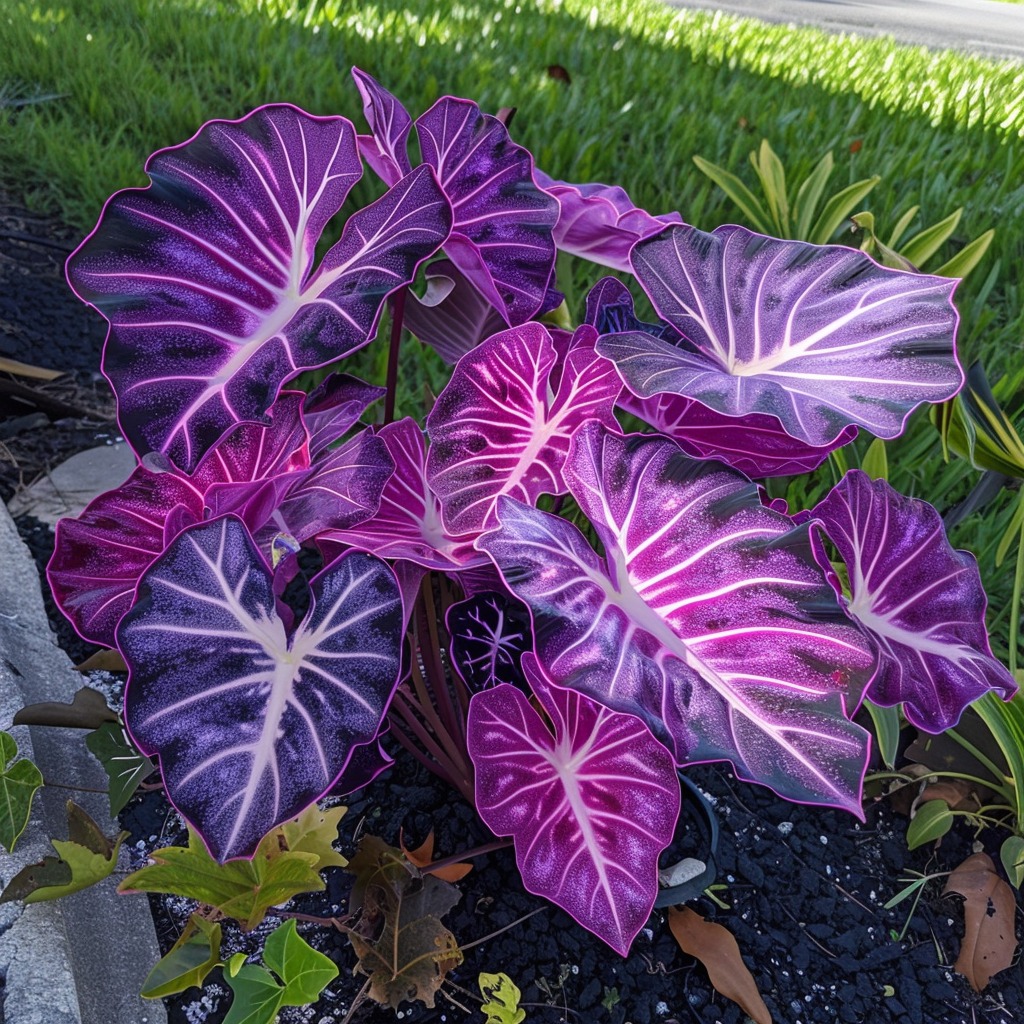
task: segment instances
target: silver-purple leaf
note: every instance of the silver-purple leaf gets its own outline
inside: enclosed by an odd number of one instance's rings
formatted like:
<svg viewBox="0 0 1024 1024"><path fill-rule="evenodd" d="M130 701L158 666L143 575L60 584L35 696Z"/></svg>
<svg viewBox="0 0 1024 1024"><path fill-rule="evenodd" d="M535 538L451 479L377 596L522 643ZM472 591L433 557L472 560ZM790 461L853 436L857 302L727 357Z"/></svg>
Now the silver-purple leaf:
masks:
<svg viewBox="0 0 1024 1024"><path fill-rule="evenodd" d="M276 613L270 572L240 520L227 516L187 529L142 577L137 603L121 622L116 638L130 670L125 709L126 723L138 748L157 757L170 799L203 838L218 861L251 855L266 832L292 817L332 788L356 747L374 740L399 677L402 609L396 578L384 562L356 551L331 563L311 582L312 602L308 615L290 637Z"/></svg>
<svg viewBox="0 0 1024 1024"><path fill-rule="evenodd" d="M498 503L500 526L477 543L493 557L511 590L532 608L537 658L554 684L573 686L613 708L641 715L680 763L729 759L742 778L767 784L786 799L840 806L860 815L860 789L868 751L868 734L849 719L871 674L874 658L862 634L849 623L820 567L808 526L794 527L789 518L763 506L756 486L721 464L688 460L671 441L639 435L620 437L593 423L582 427L574 438L565 471L570 490L596 530L606 555L599 557L578 530L565 521L503 496Z"/></svg>
<svg viewBox="0 0 1024 1024"><path fill-rule="evenodd" d="M110 321L102 368L114 387L121 429L138 454L159 450L188 472L223 434L240 422L262 422L283 381L301 370L323 365L361 347L371 338L385 296L413 278L418 264L442 245L451 227L451 209L429 168L415 170L380 199L350 217L339 241L314 269L315 244L361 174L354 129L346 119L313 117L289 105L272 105L235 122L209 121L190 142L153 154L146 166L152 185L120 192L109 200L96 228L68 261L68 277L76 293Z"/></svg>
<svg viewBox="0 0 1024 1024"><path fill-rule="evenodd" d="M493 522L495 500L505 493L531 504L543 493L560 494L566 491L562 470L573 432L585 421L595 419L615 430L614 404L622 385L613 363L594 352L595 330L587 325L578 328L564 361L559 362L550 334L542 324L531 322L491 337L461 359L426 420L431 444L426 463L429 482L440 500L445 527L455 535L480 531ZM556 388L552 381L557 367L559 378Z"/></svg>
<svg viewBox="0 0 1024 1024"><path fill-rule="evenodd" d="M629 251L636 242L659 232L668 224L683 222L678 212L654 216L637 207L621 187L597 183L573 184L553 179L538 169L536 179L540 187L559 200L560 212L554 232L555 243L559 249L619 271L630 272Z"/></svg>
<svg viewBox="0 0 1024 1024"><path fill-rule="evenodd" d="M530 653L522 661L534 692L554 726L554 736L520 690L506 683L473 696L470 703L466 744L476 770L476 804L482 819L495 834L514 837L517 864L527 890L554 902L623 956L651 913L658 889L658 856L673 838L680 805L680 792L672 757L638 717L610 710L578 692L549 685Z"/></svg>
<svg viewBox="0 0 1024 1024"><path fill-rule="evenodd" d="M957 393L964 379L953 348L958 315L951 301L954 280L882 268L859 250L768 238L735 226L722 227L709 234L688 226L674 226L637 244L631 254L632 267L660 316L682 335L674 344L634 330L601 338L597 350L615 361L628 389L643 399L666 392L693 399L726 416L737 417L755 413L775 417L789 435L814 446L830 445L852 426L865 427L884 439L898 436L911 412L922 402L943 402Z"/></svg>
<svg viewBox="0 0 1024 1024"><path fill-rule="evenodd" d="M389 559L407 559L427 568L451 572L486 562L486 558L472 548L477 534L458 536L446 529L442 519L440 502L428 483L426 471L426 453L422 430L412 418L405 418L380 428L377 436L384 442L395 465L395 471L384 486L377 514L352 528L326 531L321 540L330 544L347 544Z"/></svg>
<svg viewBox="0 0 1024 1024"><path fill-rule="evenodd" d="M939 513L928 503L900 495L884 480L873 480L860 470L851 470L810 513L822 526L847 566L851 595L846 610L872 640L879 657L879 669L866 694L877 704L888 707L902 702L907 720L926 732L939 733L956 725L966 705L994 689L1006 700L1018 689L1011 674L991 653L985 623L986 597L974 555L951 548Z"/></svg>
<svg viewBox="0 0 1024 1024"><path fill-rule="evenodd" d="M472 693L503 683L518 685L523 681L521 661L523 653L532 650L533 642L531 625L528 608L508 592L491 590L478 593L449 607L445 617L446 627L450 640L450 662Z"/></svg>

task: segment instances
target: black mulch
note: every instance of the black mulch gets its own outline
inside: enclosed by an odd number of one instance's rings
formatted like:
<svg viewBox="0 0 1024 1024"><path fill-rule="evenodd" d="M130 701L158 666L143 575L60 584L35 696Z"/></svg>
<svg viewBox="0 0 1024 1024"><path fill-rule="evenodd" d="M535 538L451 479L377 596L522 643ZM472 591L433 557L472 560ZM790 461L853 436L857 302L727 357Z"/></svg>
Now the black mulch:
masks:
<svg viewBox="0 0 1024 1024"><path fill-rule="evenodd" d="M908 852L903 837L907 823L882 802L869 808L865 825L844 813L785 803L763 788L740 783L723 766L700 766L688 773L716 804L721 825L719 895L728 910L702 898L696 908L731 929L777 1024L917 1024L1024 1023L1024 965L1019 960L978 995L953 970L963 926L959 900L941 897L942 880L930 883L901 943L895 939L906 920L910 905L882 909L912 872L950 871L972 851L973 834L958 826L937 848ZM743 1013L712 990L702 968L676 948L660 912L654 914L626 960L617 956L554 907L471 949L433 1008L403 1005L401 1020L416 1023L483 1021L474 994L479 971L507 972L520 987L529 1022L608 1022L612 1024L741 1024ZM0 499L68 455L111 433L106 386L97 372L103 322L78 302L63 282L62 263L74 242L55 226L16 209L0 197L0 355L70 372L61 384L48 386L62 401L98 411L96 417L62 416L0 391ZM355 835L368 831L396 844L400 826L412 844L436 828L439 856L485 843L490 838L469 808L407 756L400 756L395 769L352 798L342 825L342 848L351 854ZM447 922L459 941L470 943L544 904L522 890L509 849L478 860L476 870L460 884L464 897ZM339 933L311 927L304 934L338 959L342 973L315 1008L284 1011L282 1024L341 1022L363 980L350 974L355 959ZM133 800L124 817L135 857L142 858L147 845L181 841L180 823L157 792ZM195 991L168 1002L172 1024L216 1024L227 1010L226 990L215 978L202 997ZM329 916L343 911L350 880L343 872L330 869L326 894L296 902L302 912ZM41 567L49 556L53 531L29 518L18 522ZM152 901L164 946L173 942L186 908ZM61 642L78 661L90 651L61 620L53 620ZM352 1024L394 1022L395 1014L365 1004ZM698 831L681 829L675 853L700 855ZM233 948L254 948L259 936L227 930ZM982 831L979 840L996 861L1000 832Z"/></svg>

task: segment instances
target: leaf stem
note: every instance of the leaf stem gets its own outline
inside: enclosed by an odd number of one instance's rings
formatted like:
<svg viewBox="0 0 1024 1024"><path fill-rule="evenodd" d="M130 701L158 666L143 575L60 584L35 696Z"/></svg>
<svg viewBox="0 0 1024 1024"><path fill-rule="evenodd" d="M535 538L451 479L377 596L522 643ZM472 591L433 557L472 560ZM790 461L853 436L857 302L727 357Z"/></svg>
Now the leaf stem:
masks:
<svg viewBox="0 0 1024 1024"><path fill-rule="evenodd" d="M64 789L68 790L101 794L107 795L109 790L105 789L89 787L77 785L71 785L54 782L44 778L43 785L47 787Z"/></svg>
<svg viewBox="0 0 1024 1024"><path fill-rule="evenodd" d="M398 357L404 318L404 310L407 290L407 286L403 286L395 294L393 300L389 354L386 375L386 393L384 401L384 416L383 421L385 425L391 423L394 419L396 401L398 366Z"/></svg>
<svg viewBox="0 0 1024 1024"><path fill-rule="evenodd" d="M459 853L454 854L434 862L421 869L421 873L426 874L433 873L452 864L458 864L510 846L513 841L509 838L505 838Z"/></svg>

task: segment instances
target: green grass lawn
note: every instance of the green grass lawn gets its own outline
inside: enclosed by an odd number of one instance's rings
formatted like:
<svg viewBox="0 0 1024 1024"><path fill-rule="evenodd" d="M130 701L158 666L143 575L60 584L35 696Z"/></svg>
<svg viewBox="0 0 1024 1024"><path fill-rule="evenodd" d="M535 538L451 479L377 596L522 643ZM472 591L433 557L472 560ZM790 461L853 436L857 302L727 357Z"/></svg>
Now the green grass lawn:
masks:
<svg viewBox="0 0 1024 1024"><path fill-rule="evenodd" d="M946 255L991 226L998 232L987 257L959 292L963 362L982 358L993 380L1022 368L1024 325L1024 66L894 45L885 39L852 39L635 0L238 0L38 0L7 0L0 28L0 186L36 208L52 211L84 233L95 223L105 198L115 189L147 182L141 167L150 151L188 139L207 118L237 118L261 103L287 100L318 114L344 113L362 126L360 101L347 71L352 63L368 70L417 112L445 92L474 97L487 109L518 107L513 133L554 177L623 184L640 205L654 212L675 210L704 229L743 219L735 207L693 166L695 154L727 167L754 183L746 155L766 137L792 173L801 178L827 149L837 158L830 191L875 173L884 178L866 202L883 230L911 205L920 205L918 228L964 206L964 217ZM977 475L960 461L942 469L935 432L920 413L906 438L889 447L894 484L944 506L968 489ZM974 515L953 536L979 552L992 598L992 622L1005 638L1011 572L994 570L991 555L1012 509L1005 492L983 517ZM827 471L791 497L825 486ZM367 200L372 184L360 184L353 201ZM19 102L49 93L60 98L36 103ZM564 67L569 80L549 74L552 65ZM600 275L587 270L573 290Z"/></svg>

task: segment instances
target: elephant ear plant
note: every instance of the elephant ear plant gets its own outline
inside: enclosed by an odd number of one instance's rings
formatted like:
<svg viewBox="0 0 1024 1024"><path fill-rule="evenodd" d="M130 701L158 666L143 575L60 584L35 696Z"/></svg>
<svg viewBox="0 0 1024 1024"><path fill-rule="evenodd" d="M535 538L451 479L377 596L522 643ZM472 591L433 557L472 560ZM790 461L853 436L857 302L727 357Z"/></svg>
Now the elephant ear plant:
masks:
<svg viewBox="0 0 1024 1024"><path fill-rule="evenodd" d="M346 793L388 765L377 744L386 730L462 790L496 834L513 837L522 880L625 956L658 897L658 858L672 840L680 805L678 768L719 759L789 800L860 811L870 735L851 719L864 699L905 706L912 722L936 732L956 722L967 703L992 690L1007 699L1017 687L987 646L984 595L973 556L950 549L935 511L853 471L813 510L768 503L758 480L811 471L863 430L894 439L921 404L949 401L964 381L955 351L954 280L882 267L854 249L770 238L733 225L705 233L674 215L648 216L618 187L566 184L541 175L501 122L465 99L442 98L416 120L368 74L354 71L370 132L360 135L349 121L271 104L237 121L210 121L191 140L149 159L150 186L117 193L67 265L72 288L110 322L102 367L117 396L119 423L139 462L129 480L59 526L48 578L61 608L85 638L120 650L129 669L123 719L135 745L157 759L168 797L218 862L252 857L265 836L328 793ZM425 418L394 418L397 360L404 324L455 368ZM553 266L559 250L619 272L596 283L584 310L560 311ZM339 361L374 341L383 317L392 339L384 387L339 372ZM345 205L366 163L382 181L379 198L354 212ZM297 605L300 558L322 564ZM840 590L827 545L844 561L851 588ZM321 255L326 229L346 209L339 239ZM643 293L658 319L645 323L633 308Z"/></svg>

